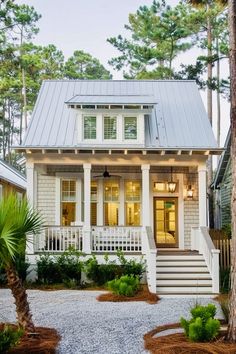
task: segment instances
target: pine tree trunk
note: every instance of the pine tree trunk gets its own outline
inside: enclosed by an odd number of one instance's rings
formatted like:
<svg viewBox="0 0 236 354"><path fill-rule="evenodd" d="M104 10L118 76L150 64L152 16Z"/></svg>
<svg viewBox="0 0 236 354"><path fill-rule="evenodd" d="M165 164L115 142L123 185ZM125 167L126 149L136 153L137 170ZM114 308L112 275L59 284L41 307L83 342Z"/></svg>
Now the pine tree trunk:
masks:
<svg viewBox="0 0 236 354"><path fill-rule="evenodd" d="M232 236L231 259L231 287L230 302L229 306L230 308L229 319L228 334L227 336L229 340L236 342L236 0L229 0L228 2L229 10L229 29L230 37L230 79L231 101L230 119L231 121L231 151L232 173L232 183L233 187L232 192L231 208L232 218Z"/></svg>
<svg viewBox="0 0 236 354"><path fill-rule="evenodd" d="M18 276L14 266L9 266L5 269L6 271L8 284L11 290L13 296L15 300L17 318L19 325L27 332L35 333L35 328L32 320L32 316L30 312L29 303L28 303L26 291L22 284L22 282Z"/></svg>

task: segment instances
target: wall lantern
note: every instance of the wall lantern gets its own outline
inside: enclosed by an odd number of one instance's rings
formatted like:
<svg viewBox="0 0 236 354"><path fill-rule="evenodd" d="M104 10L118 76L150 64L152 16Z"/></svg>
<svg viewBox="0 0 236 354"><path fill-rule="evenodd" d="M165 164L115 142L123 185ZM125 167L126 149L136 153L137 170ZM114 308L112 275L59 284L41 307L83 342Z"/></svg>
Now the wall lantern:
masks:
<svg viewBox="0 0 236 354"><path fill-rule="evenodd" d="M193 199L193 190L191 185L188 185L187 190L187 198L189 199Z"/></svg>
<svg viewBox="0 0 236 354"><path fill-rule="evenodd" d="M171 180L167 183L168 185L168 192L173 193L175 192L176 188L176 182L173 181L172 166L171 169Z"/></svg>

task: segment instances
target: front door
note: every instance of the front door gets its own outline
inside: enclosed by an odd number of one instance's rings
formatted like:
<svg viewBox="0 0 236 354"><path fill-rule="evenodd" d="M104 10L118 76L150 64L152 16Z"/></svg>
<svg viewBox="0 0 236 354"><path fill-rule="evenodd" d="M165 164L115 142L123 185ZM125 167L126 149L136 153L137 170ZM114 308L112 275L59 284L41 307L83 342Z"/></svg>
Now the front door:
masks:
<svg viewBox="0 0 236 354"><path fill-rule="evenodd" d="M178 209L178 199L169 197L164 198L160 197L154 197L154 228L155 240L158 247L166 247L170 248L174 247L178 247L178 222L177 224L178 217L177 213Z"/></svg>

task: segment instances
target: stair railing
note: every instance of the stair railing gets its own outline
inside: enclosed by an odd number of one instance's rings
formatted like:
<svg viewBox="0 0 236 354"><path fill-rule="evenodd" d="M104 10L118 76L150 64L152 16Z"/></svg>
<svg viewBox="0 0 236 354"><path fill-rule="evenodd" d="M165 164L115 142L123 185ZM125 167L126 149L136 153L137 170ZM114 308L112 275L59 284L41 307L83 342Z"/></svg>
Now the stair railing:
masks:
<svg viewBox="0 0 236 354"><path fill-rule="evenodd" d="M142 243L142 253L145 257L146 262L146 266L147 280L149 291L153 293L156 293L156 287L157 283L156 278L156 261L157 251L151 227L147 226L143 228Z"/></svg>
<svg viewBox="0 0 236 354"><path fill-rule="evenodd" d="M201 227L199 228L195 227L191 229L191 250L195 250L199 251L199 253L203 255L210 274L212 278L212 292L215 293L219 293L219 256L220 250L215 248L215 247L209 234L208 229L207 227Z"/></svg>

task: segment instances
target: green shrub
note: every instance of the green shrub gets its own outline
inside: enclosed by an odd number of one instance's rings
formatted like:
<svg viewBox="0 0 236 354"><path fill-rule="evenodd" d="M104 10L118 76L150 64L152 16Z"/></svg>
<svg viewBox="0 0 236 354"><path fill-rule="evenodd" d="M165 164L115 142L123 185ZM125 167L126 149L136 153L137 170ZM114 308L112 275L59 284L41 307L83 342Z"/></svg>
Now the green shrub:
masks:
<svg viewBox="0 0 236 354"><path fill-rule="evenodd" d="M50 284L63 283L67 286L72 287L72 283L76 286L80 285L81 279L82 262L80 260L81 253L78 252L71 248L62 254L63 255L58 256L46 254L41 256L37 262L37 266L38 282L41 284Z"/></svg>
<svg viewBox="0 0 236 354"><path fill-rule="evenodd" d="M25 256L21 255L23 256L18 256L15 260L15 266L18 274L20 278L23 282L25 281L28 274L28 269L30 265L30 264L25 258ZM4 268L0 265L0 284L5 285L7 284L7 280L6 275Z"/></svg>
<svg viewBox="0 0 236 354"><path fill-rule="evenodd" d="M131 275L138 276L138 277L140 281L143 274L145 271L145 264L143 261L139 262L133 259L127 260L125 257L123 252L121 251L117 251L117 255L121 265L122 269L122 274L125 275Z"/></svg>
<svg viewBox="0 0 236 354"><path fill-rule="evenodd" d="M0 330L0 353L5 353L11 348L15 346L16 346L23 334L23 330L21 329L15 329L9 326L5 325L3 329L4 330Z"/></svg>
<svg viewBox="0 0 236 354"><path fill-rule="evenodd" d="M192 319L188 320L181 318L180 322L182 327L183 327L186 335L191 341L196 342L200 342L209 341L215 338L219 332L220 326L220 321L214 318L216 314L216 306L212 304L208 304L207 306L196 305L192 310L191 308Z"/></svg>
<svg viewBox="0 0 236 354"><path fill-rule="evenodd" d="M103 285L117 276L122 274L121 269L121 267L113 262L109 261L107 256L104 257L106 263L104 264L98 264L98 262L95 256L94 255L86 261L85 266L85 270L87 277L95 283L99 285Z"/></svg>
<svg viewBox="0 0 236 354"><path fill-rule="evenodd" d="M130 275L124 275L117 279L114 279L108 282L108 289L112 291L116 294L125 296L130 297L134 296L137 292L139 288L140 284L140 282L138 276Z"/></svg>

